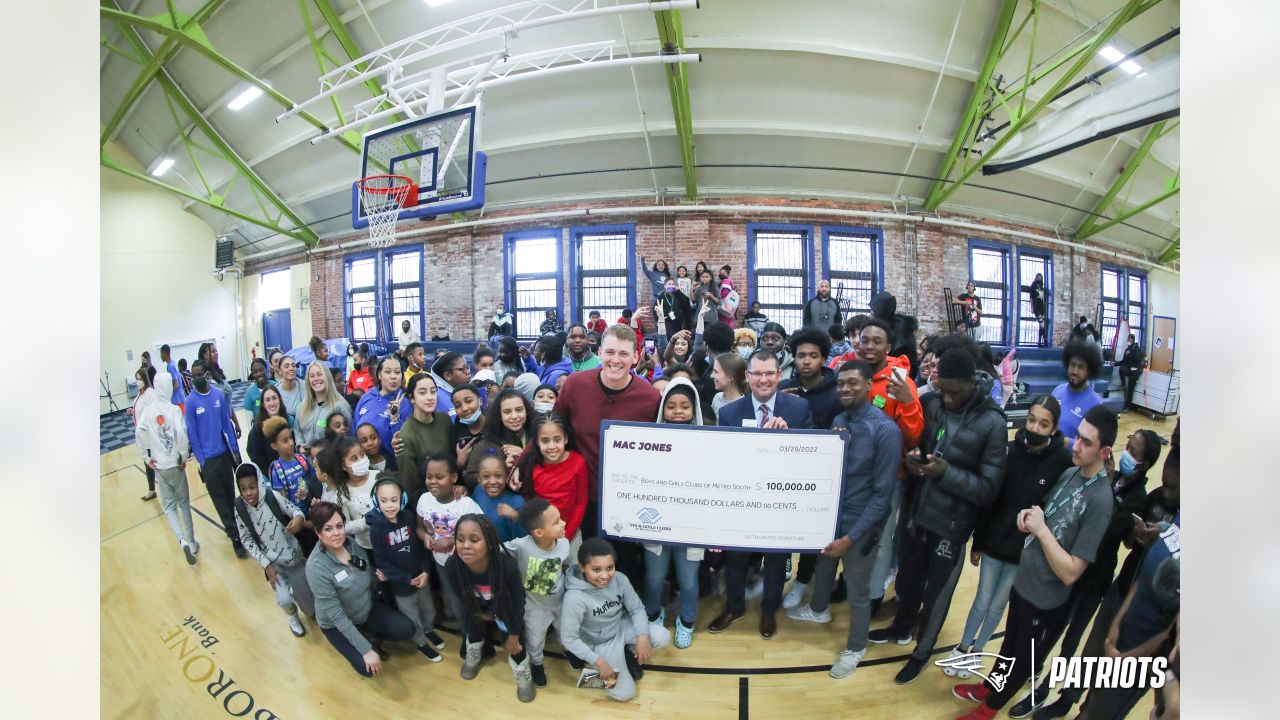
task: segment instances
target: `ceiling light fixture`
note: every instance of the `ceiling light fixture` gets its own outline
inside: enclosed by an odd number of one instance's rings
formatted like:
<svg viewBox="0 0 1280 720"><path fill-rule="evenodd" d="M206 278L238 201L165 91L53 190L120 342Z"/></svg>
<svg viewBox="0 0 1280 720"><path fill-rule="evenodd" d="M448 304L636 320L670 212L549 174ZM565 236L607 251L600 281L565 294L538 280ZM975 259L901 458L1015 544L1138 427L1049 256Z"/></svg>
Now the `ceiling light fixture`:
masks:
<svg viewBox="0 0 1280 720"><path fill-rule="evenodd" d="M161 177L167 173L171 169L175 162L173 158L165 157L158 162L150 172L151 175L155 177Z"/></svg>
<svg viewBox="0 0 1280 720"><path fill-rule="evenodd" d="M1108 45L1099 50L1099 54L1111 63L1115 63L1125 57L1125 53L1118 50L1112 46ZM1141 66L1133 60L1126 60L1120 64L1120 67L1131 75L1135 75L1142 70Z"/></svg>
<svg viewBox="0 0 1280 720"><path fill-rule="evenodd" d="M228 103L226 107L231 110L237 111L245 107L264 93L257 85L250 85L242 92Z"/></svg>

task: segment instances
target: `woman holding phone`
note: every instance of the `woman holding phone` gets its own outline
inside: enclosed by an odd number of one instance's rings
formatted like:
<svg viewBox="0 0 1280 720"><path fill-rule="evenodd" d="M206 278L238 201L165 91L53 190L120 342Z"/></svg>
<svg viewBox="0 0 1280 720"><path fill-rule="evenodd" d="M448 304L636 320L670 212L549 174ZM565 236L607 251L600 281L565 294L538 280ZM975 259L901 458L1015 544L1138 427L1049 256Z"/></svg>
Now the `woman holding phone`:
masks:
<svg viewBox="0 0 1280 720"><path fill-rule="evenodd" d="M376 366L374 381L376 390L365 393L356 406L352 423L352 427L367 423L376 429L381 440L383 454L387 459L389 470L397 467L391 439L412 412L412 407L402 387L403 376L399 361L391 354L380 359Z"/></svg>

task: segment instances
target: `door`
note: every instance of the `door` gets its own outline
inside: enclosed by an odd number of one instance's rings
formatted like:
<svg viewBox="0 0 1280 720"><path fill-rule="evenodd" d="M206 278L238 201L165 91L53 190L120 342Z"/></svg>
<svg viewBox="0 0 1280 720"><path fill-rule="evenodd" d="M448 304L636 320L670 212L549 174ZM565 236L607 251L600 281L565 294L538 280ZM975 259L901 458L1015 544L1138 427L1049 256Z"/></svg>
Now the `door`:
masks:
<svg viewBox="0 0 1280 720"><path fill-rule="evenodd" d="M274 347L286 352L292 349L291 318L291 311L287 308L267 312L262 315L263 347L267 352Z"/></svg>
<svg viewBox="0 0 1280 720"><path fill-rule="evenodd" d="M1176 318L1162 316L1153 316L1152 343L1149 355L1149 369L1153 372L1168 374L1172 372L1175 348L1176 330Z"/></svg>

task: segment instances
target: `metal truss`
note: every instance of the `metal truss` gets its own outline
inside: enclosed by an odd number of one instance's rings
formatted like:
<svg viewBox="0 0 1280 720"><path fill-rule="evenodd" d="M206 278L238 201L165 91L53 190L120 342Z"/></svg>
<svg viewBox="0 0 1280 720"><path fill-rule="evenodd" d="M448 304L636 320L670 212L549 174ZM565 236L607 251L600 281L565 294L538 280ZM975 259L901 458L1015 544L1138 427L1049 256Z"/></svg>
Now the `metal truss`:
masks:
<svg viewBox="0 0 1280 720"><path fill-rule="evenodd" d="M694 200L697 196L696 167L688 76L684 63L666 65L665 69L678 139L685 182L687 199ZM655 17L663 54L677 55L684 53L684 40L681 17L678 10L656 12Z"/></svg>
<svg viewBox="0 0 1280 720"><path fill-rule="evenodd" d="M278 123L354 85L381 78L388 84L393 80L438 55L479 42L501 39L506 44L524 30L575 20L637 12L652 12L697 7L698 0L672 0L668 1L620 0L606 4L607 0L528 0L441 25L369 53L320 77L320 93L307 100L290 106L276 118Z"/></svg>
<svg viewBox="0 0 1280 720"><path fill-rule="evenodd" d="M1135 216L1177 194L1180 189L1180 173L1176 172L1166 183L1164 191L1156 197L1109 218L1104 215L1112 205L1122 189L1126 187L1148 156L1155 141L1177 128L1178 122L1161 121L1152 126L1141 145L1125 165L1124 170L1096 205L1075 233L1077 239L1087 238ZM1127 192L1124 201L1128 203Z"/></svg>
<svg viewBox="0 0 1280 720"><path fill-rule="evenodd" d="M1059 51L1040 64L1036 64L1036 44L1041 6L1040 0L1030 0L1027 12L1015 29L1011 31L1019 0L1003 0L990 46L959 126L925 202L924 209L932 213L971 177L994 158L1014 137L1027 128L1046 107L1072 82L1079 79L1082 71L1098 52L1125 24L1158 4L1162 0L1129 0L1118 10L1081 35L1094 33L1065 52ZM1001 88L993 77L997 65L1010 55L1014 41L1030 24L1031 30L1024 76L1007 88ZM1067 67L1034 102L1029 99L1031 87L1041 88L1048 75ZM1008 122L994 130L984 130L998 111L1007 116ZM1000 133L988 147L994 133Z"/></svg>

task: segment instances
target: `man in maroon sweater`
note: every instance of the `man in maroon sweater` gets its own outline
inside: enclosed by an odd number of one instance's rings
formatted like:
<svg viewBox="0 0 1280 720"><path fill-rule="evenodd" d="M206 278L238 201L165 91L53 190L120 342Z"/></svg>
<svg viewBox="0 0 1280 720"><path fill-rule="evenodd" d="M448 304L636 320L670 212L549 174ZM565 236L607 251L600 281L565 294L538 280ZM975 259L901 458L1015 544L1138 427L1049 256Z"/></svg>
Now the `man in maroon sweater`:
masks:
<svg viewBox="0 0 1280 720"><path fill-rule="evenodd" d="M656 421L661 394L648 383L631 373L636 357L636 338L634 330L624 325L612 325L602 335L599 354L603 366L597 369L575 372L568 376L551 412L566 418L572 430L576 449L585 458L590 478L590 496L582 526L584 538L598 535L599 461L600 426L603 420L650 422Z"/></svg>

